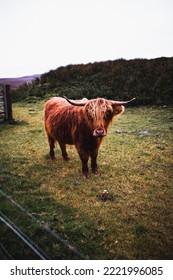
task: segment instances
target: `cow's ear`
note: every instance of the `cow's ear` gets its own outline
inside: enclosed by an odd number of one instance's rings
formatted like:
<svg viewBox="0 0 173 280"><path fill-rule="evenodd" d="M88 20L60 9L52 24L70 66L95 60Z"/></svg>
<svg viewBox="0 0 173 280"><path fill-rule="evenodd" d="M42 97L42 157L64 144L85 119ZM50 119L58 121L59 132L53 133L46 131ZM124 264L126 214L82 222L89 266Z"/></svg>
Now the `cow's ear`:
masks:
<svg viewBox="0 0 173 280"><path fill-rule="evenodd" d="M124 112L125 108L124 106L115 104L114 102L112 105L113 110L113 114L114 116L120 114Z"/></svg>

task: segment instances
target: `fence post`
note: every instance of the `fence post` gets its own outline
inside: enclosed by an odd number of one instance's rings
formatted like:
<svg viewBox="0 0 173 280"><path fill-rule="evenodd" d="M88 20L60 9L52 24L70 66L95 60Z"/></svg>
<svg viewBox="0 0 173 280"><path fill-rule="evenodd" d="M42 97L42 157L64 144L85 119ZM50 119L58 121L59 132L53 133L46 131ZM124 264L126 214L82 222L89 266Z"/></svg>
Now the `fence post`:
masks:
<svg viewBox="0 0 173 280"><path fill-rule="evenodd" d="M8 84L4 85L4 91L5 105L6 109L5 107L6 115L6 120L10 120L14 119L12 117L12 107L11 96L10 87L11 89L10 85L6 85Z"/></svg>

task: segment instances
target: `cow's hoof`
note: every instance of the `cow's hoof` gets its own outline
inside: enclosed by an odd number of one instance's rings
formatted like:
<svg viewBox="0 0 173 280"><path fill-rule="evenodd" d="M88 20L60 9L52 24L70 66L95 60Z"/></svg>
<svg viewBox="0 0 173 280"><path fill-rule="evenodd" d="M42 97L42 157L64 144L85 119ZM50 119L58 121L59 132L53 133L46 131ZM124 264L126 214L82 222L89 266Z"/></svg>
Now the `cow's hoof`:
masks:
<svg viewBox="0 0 173 280"><path fill-rule="evenodd" d="M101 175L100 171L97 169L96 170L92 170L92 172L96 175Z"/></svg>
<svg viewBox="0 0 173 280"><path fill-rule="evenodd" d="M84 174L83 175L84 180L85 179L89 179L89 175L90 174L86 173Z"/></svg>
<svg viewBox="0 0 173 280"><path fill-rule="evenodd" d="M56 157L54 156L50 156L50 158L52 161L56 160Z"/></svg>
<svg viewBox="0 0 173 280"><path fill-rule="evenodd" d="M70 157L69 156L65 156L63 157L65 161L70 161Z"/></svg>

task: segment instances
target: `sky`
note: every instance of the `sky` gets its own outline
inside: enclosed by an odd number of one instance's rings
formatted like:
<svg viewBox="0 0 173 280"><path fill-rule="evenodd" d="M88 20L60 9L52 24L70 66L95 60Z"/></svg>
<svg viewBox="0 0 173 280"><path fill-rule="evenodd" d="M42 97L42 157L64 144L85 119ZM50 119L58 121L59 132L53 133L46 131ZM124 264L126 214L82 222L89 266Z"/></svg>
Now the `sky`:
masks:
<svg viewBox="0 0 173 280"><path fill-rule="evenodd" d="M84 64L97 61L115 60L121 58L127 59L142 58L150 59L160 57L173 57L173 0L0 0L0 78L11 77L19 77L28 75L41 74L57 68L71 64Z"/></svg>

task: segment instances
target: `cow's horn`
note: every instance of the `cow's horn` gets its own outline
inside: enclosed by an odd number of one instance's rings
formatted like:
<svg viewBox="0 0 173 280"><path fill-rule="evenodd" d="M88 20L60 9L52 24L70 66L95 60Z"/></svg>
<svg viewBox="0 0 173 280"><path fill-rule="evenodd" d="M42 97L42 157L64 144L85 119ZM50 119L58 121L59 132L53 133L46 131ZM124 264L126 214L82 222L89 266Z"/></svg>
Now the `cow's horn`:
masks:
<svg viewBox="0 0 173 280"><path fill-rule="evenodd" d="M126 101L111 101L116 105L124 105L129 103L136 99L137 98L133 98L133 99Z"/></svg>
<svg viewBox="0 0 173 280"><path fill-rule="evenodd" d="M69 99L65 96L64 97L71 105L80 106L84 106L85 105L87 101L81 100L82 101L77 101Z"/></svg>

